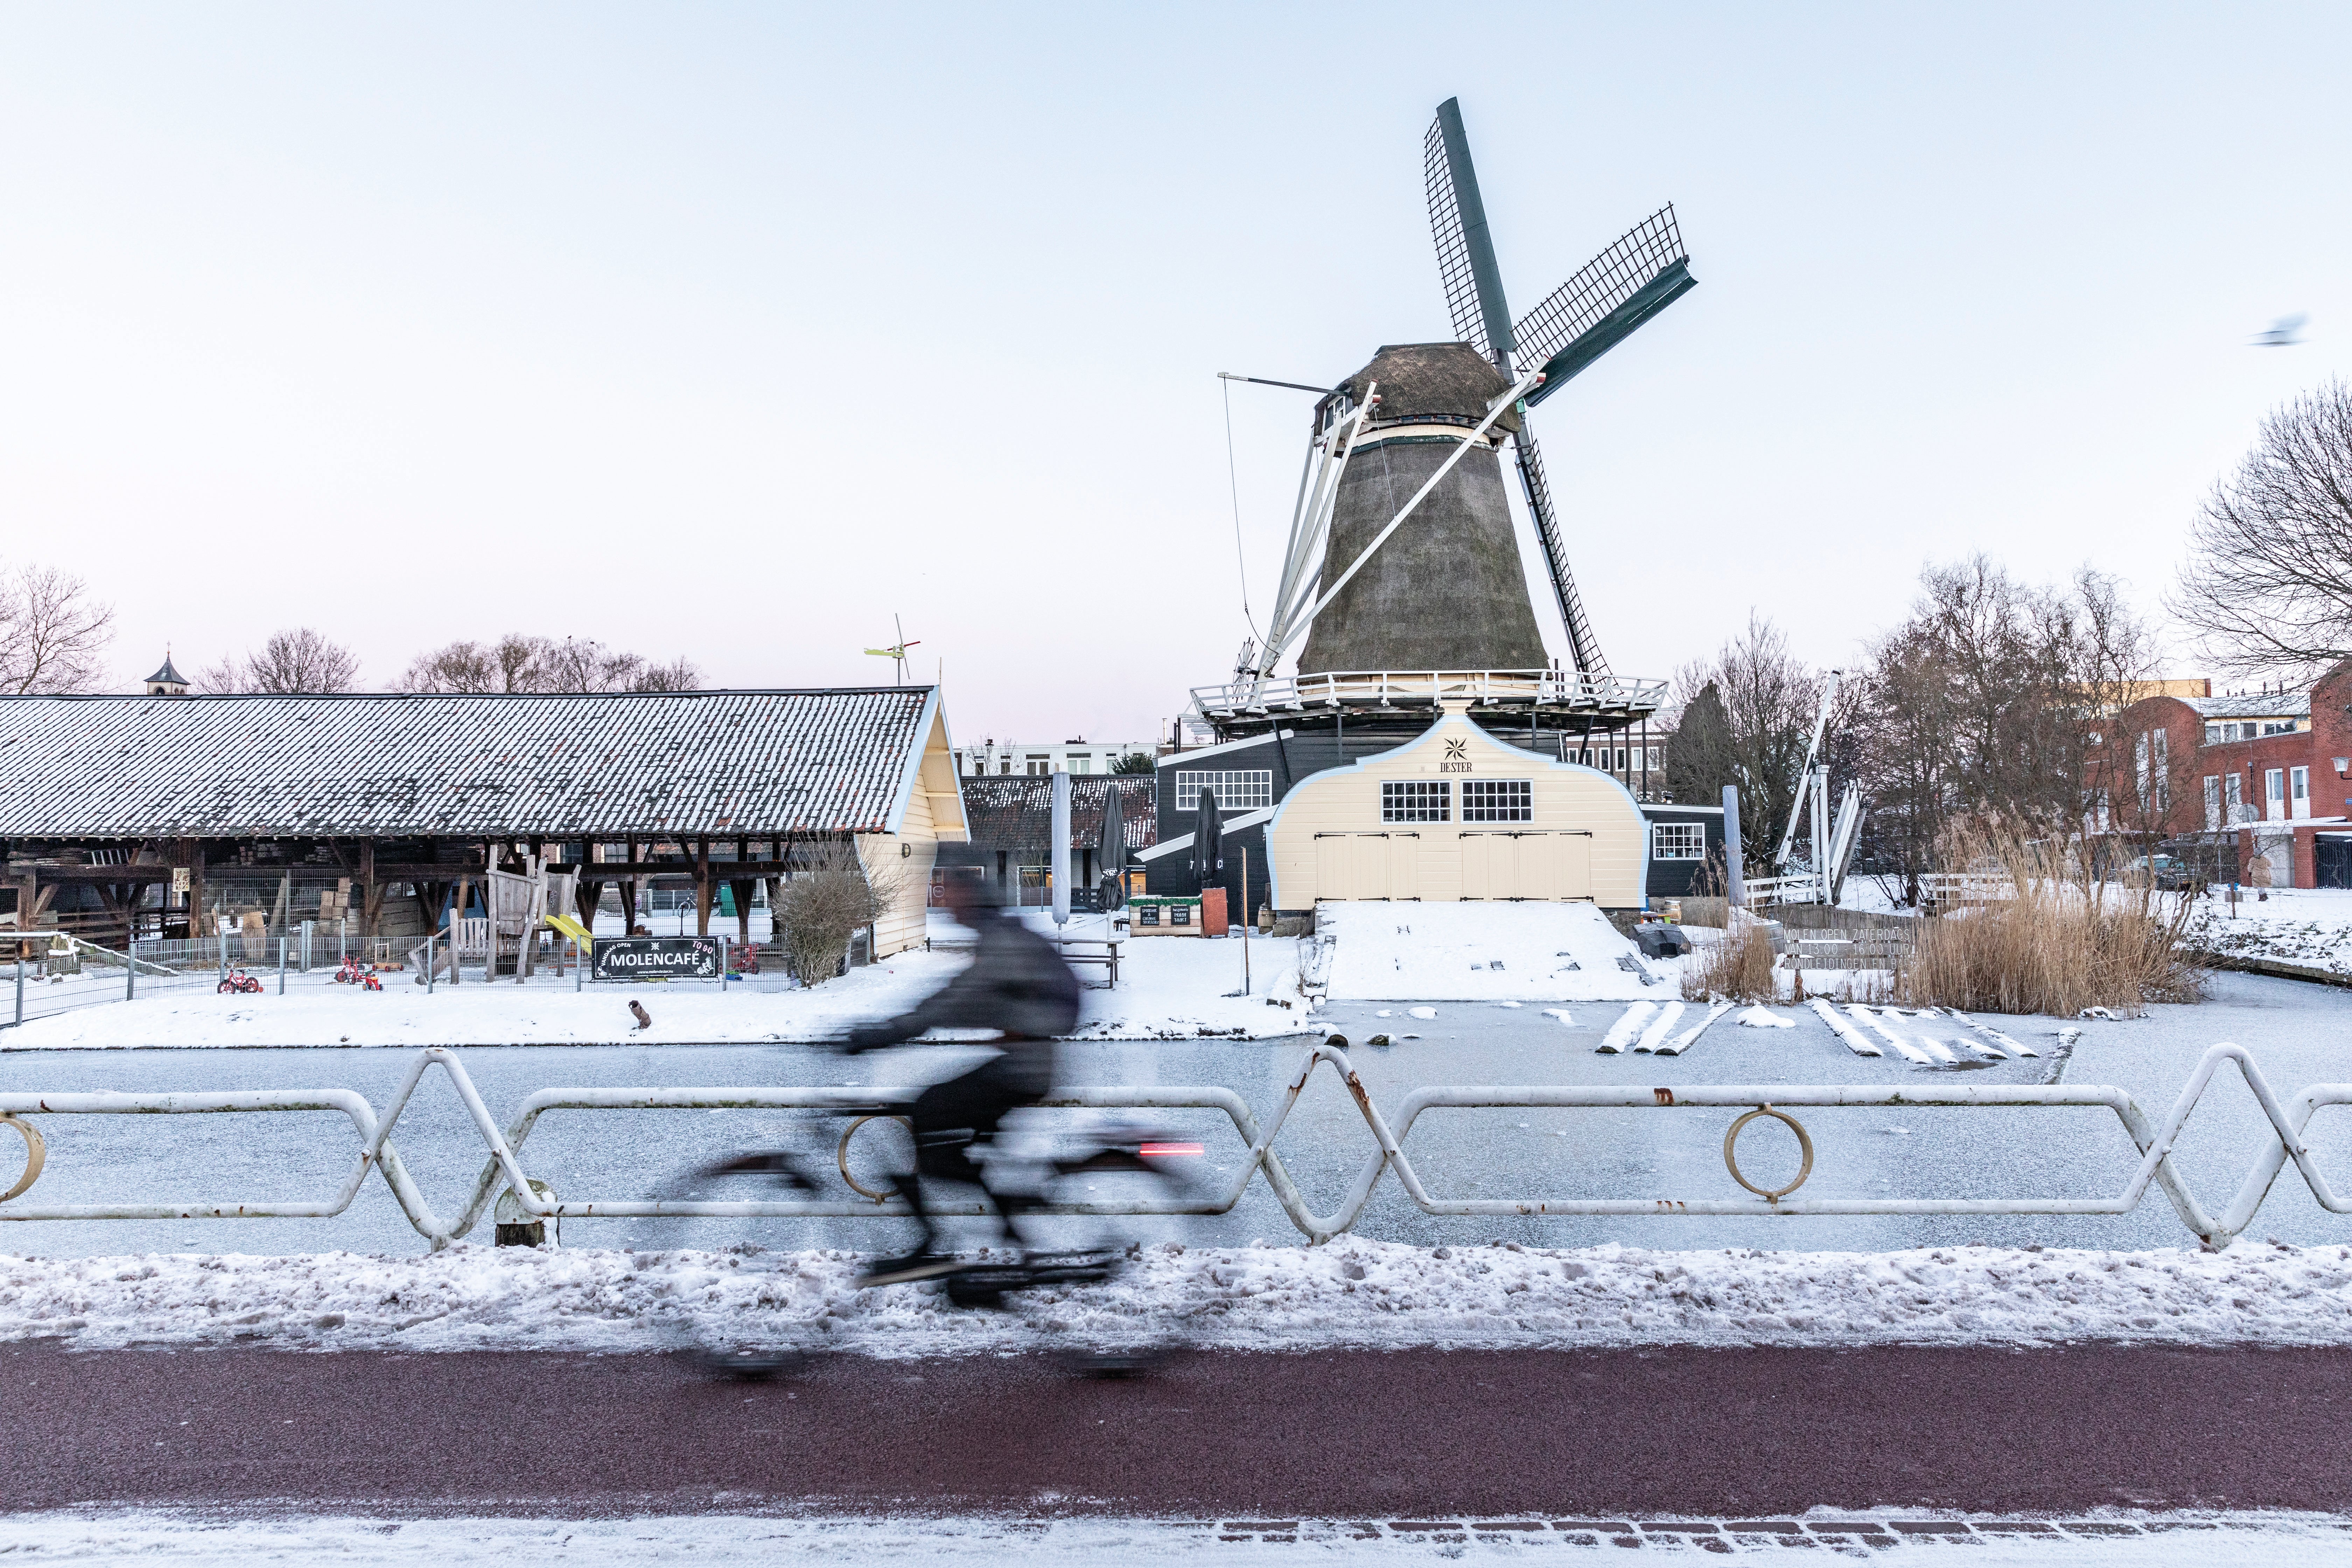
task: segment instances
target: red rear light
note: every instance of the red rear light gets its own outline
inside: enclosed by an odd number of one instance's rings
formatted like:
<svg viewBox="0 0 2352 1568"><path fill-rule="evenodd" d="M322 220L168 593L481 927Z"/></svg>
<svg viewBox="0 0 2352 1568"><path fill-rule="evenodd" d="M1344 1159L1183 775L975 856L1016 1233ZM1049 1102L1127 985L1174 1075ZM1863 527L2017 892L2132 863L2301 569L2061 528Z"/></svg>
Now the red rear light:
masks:
<svg viewBox="0 0 2352 1568"><path fill-rule="evenodd" d="M1156 1142L1142 1143L1139 1149L1139 1155L1143 1158L1164 1157L1197 1156L1203 1154L1204 1146L1198 1142Z"/></svg>

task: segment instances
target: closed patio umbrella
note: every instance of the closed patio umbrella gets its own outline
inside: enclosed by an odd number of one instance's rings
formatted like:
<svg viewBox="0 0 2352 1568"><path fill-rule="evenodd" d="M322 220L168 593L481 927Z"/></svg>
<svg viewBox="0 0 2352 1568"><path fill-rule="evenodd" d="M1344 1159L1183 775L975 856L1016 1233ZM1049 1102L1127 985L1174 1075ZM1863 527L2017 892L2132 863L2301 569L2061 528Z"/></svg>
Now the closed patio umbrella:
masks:
<svg viewBox="0 0 2352 1568"><path fill-rule="evenodd" d="M1127 858L1127 844L1124 819L1123 795L1116 780L1106 781L1097 862L1103 879L1103 912L1108 913L1123 907L1125 885L1123 872Z"/></svg>
<svg viewBox="0 0 2352 1568"><path fill-rule="evenodd" d="M1213 790L1204 787L1199 791L1192 858L1196 879L1202 889L1222 884L1223 863L1221 815Z"/></svg>

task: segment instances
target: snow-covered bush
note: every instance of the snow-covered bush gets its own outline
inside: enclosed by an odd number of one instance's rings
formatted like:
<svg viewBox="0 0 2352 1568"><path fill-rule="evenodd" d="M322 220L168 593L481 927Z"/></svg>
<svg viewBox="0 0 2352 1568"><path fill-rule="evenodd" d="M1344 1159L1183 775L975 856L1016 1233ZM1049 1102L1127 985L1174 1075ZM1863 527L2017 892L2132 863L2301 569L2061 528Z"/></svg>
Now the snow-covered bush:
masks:
<svg viewBox="0 0 2352 1568"><path fill-rule="evenodd" d="M852 938L891 903L895 888L877 885L850 845L830 840L794 847L793 873L785 882L773 911L774 926L793 974L804 985L816 985L843 973Z"/></svg>

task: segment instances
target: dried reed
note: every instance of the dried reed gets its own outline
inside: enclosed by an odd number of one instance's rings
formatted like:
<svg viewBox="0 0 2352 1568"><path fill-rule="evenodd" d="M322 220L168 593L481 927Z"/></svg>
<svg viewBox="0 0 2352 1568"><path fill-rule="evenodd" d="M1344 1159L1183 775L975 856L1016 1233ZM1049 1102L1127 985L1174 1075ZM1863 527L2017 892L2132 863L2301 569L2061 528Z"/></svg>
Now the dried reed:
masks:
<svg viewBox="0 0 2352 1568"><path fill-rule="evenodd" d="M1733 916L1720 941L1695 947L1685 963L1683 980L1684 997L1694 1000L1719 999L1746 1003L1769 1003L1778 999L1777 957L1768 929L1742 914Z"/></svg>
<svg viewBox="0 0 2352 1568"><path fill-rule="evenodd" d="M2033 836L2014 821L1975 819L1958 823L1938 840L1937 863L1970 879L1937 916L1924 921L1913 952L1895 975L1895 994L1905 1005L1947 1006L1997 1013L2073 1016L2087 1006L2138 1015L2149 1002L2190 1002L2202 998L2203 972L2179 944L2190 900L2161 895L2145 877L2118 879L2102 874L2082 841Z"/></svg>

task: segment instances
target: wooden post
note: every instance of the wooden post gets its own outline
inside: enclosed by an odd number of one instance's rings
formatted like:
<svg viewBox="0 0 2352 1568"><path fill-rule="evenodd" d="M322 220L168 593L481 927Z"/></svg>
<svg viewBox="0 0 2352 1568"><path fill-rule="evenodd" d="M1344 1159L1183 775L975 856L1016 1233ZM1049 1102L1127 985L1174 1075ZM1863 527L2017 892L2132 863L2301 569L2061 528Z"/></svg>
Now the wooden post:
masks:
<svg viewBox="0 0 2352 1568"><path fill-rule="evenodd" d="M638 887L638 881L633 876L621 881L624 921L624 935L633 933L635 929ZM628 863L634 865L640 860L640 847L635 836L628 836L625 840L625 850Z"/></svg>
<svg viewBox="0 0 2352 1568"><path fill-rule="evenodd" d="M756 882L739 878L730 881L730 889L736 903L739 930L739 946L747 949L751 945L751 910L752 894ZM736 843L738 863L751 860L750 841L749 837L739 837Z"/></svg>
<svg viewBox="0 0 2352 1568"><path fill-rule="evenodd" d="M362 890L361 952L362 963L373 964L376 920L381 907L380 893L374 875L374 846L373 838L362 839L359 868Z"/></svg>
<svg viewBox="0 0 2352 1568"><path fill-rule="evenodd" d="M457 889L450 909L447 935L452 986L459 984L460 966L459 927L470 900L471 879L469 876L461 876L457 882Z"/></svg>
<svg viewBox="0 0 2352 1568"><path fill-rule="evenodd" d="M709 841L708 836L699 836L696 842L697 936L707 936L714 900L714 888L709 868Z"/></svg>
<svg viewBox="0 0 2352 1568"><path fill-rule="evenodd" d="M187 841L186 850L190 877L187 910L189 936L193 941L213 933L205 929L209 922L205 910L206 889L205 853L201 843L194 839Z"/></svg>

